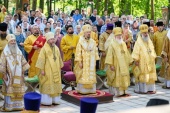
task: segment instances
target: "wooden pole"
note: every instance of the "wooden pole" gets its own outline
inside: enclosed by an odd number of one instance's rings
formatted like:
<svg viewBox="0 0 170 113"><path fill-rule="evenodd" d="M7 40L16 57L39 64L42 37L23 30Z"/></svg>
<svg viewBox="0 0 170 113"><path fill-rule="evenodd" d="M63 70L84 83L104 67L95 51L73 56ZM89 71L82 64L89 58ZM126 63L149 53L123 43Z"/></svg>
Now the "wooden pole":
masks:
<svg viewBox="0 0 170 113"><path fill-rule="evenodd" d="M169 11L168 18L168 22L169 24L170 16L170 0L168 0L168 13Z"/></svg>
<svg viewBox="0 0 170 113"><path fill-rule="evenodd" d="M16 9L18 9L19 0L16 0Z"/></svg>
<svg viewBox="0 0 170 113"><path fill-rule="evenodd" d="M130 13L132 16L132 0L130 2Z"/></svg>
<svg viewBox="0 0 170 113"><path fill-rule="evenodd" d="M121 1L122 0L119 0L119 18L121 14L121 3L120 5Z"/></svg>
<svg viewBox="0 0 170 113"><path fill-rule="evenodd" d="M40 0L39 2L39 6L41 9L43 13L44 7L44 0Z"/></svg>
<svg viewBox="0 0 170 113"><path fill-rule="evenodd" d="M154 20L154 0L151 0L151 19ZM170 0L169 0L169 1L170 1Z"/></svg>
<svg viewBox="0 0 170 113"><path fill-rule="evenodd" d="M48 12L48 16L51 14L49 13L50 7L50 1L48 0L46 2L47 6L46 4Z"/></svg>
<svg viewBox="0 0 170 113"><path fill-rule="evenodd" d="M37 0L33 0L32 5L32 9L35 10L36 10L37 4Z"/></svg>
<svg viewBox="0 0 170 113"><path fill-rule="evenodd" d="M55 1L57 0L54 0L54 13L55 11Z"/></svg>
<svg viewBox="0 0 170 113"><path fill-rule="evenodd" d="M52 9L52 0L50 0L50 13Z"/></svg>
<svg viewBox="0 0 170 113"><path fill-rule="evenodd" d="M81 0L78 0L78 3L79 11L81 14Z"/></svg>

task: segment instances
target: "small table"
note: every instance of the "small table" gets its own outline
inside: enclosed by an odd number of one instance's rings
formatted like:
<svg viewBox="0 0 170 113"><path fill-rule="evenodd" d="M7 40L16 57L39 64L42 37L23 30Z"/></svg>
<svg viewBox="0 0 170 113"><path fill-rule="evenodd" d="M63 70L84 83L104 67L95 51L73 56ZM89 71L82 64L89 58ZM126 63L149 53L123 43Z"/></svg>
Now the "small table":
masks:
<svg viewBox="0 0 170 113"><path fill-rule="evenodd" d="M109 88L109 86L107 84L107 80L106 71L102 70L100 70L96 72L97 78L97 82L96 87L97 89L101 89L103 85L104 86L106 86L104 87ZM129 67L129 71L131 75L132 73L132 67Z"/></svg>
<svg viewBox="0 0 170 113"><path fill-rule="evenodd" d="M96 75L97 79L96 89L101 89L104 85L107 89L108 88L105 83L107 78L106 77L106 71L102 70L98 70L96 73L97 77Z"/></svg>
<svg viewBox="0 0 170 113"><path fill-rule="evenodd" d="M0 79L0 99L4 100L4 97L1 92L2 92L2 87L3 81L4 80Z"/></svg>
<svg viewBox="0 0 170 113"><path fill-rule="evenodd" d="M39 84L39 80L37 75L32 78L25 77L25 83L27 84L28 88L26 92L33 92L31 91L35 92L35 90L38 86Z"/></svg>

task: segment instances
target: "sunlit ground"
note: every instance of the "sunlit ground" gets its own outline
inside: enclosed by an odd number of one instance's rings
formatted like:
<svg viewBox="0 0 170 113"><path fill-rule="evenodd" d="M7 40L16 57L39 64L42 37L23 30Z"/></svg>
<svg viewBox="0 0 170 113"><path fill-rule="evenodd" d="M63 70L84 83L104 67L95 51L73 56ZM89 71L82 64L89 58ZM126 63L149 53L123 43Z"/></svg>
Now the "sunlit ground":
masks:
<svg viewBox="0 0 170 113"><path fill-rule="evenodd" d="M162 87L163 83L157 83L156 85L157 93L152 95L148 94L143 95L134 93L134 86L129 87L128 92L128 93L132 95L130 97L122 98L113 98L114 102L110 103L103 104L99 104L97 108L97 112L95 113L116 113L116 112L128 110L138 108L146 107L147 102L152 98L159 98L163 99L170 100L170 90L166 89L162 89ZM63 100L61 100L61 104L56 106L49 107L45 107L41 108L40 113L80 113L80 107L73 104L67 102ZM0 102L0 105L4 104L3 103L2 99ZM103 89L103 90L108 92L108 89ZM20 113L18 112L12 112L15 113ZM70 88L67 89L70 90Z"/></svg>

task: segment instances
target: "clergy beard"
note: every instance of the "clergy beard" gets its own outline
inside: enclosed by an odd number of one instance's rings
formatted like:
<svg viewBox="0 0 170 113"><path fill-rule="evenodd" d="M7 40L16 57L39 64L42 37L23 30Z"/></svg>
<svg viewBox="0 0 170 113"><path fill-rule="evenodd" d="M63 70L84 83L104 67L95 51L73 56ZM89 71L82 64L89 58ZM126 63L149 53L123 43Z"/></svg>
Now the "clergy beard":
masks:
<svg viewBox="0 0 170 113"><path fill-rule="evenodd" d="M147 42L149 38L150 37L146 36L142 35L142 37L143 41Z"/></svg>
<svg viewBox="0 0 170 113"><path fill-rule="evenodd" d="M16 44L10 44L8 45L10 50L12 54L16 54L17 52Z"/></svg>
<svg viewBox="0 0 170 113"><path fill-rule="evenodd" d="M6 39L7 34L0 34L0 36L2 40Z"/></svg>
<svg viewBox="0 0 170 113"><path fill-rule="evenodd" d="M35 33L32 35L36 36L39 36L39 33Z"/></svg>
<svg viewBox="0 0 170 113"><path fill-rule="evenodd" d="M87 40L88 40L91 38L89 37L84 38Z"/></svg>
<svg viewBox="0 0 170 113"><path fill-rule="evenodd" d="M90 35L88 35L84 38L87 40L91 39L90 38Z"/></svg>
<svg viewBox="0 0 170 113"><path fill-rule="evenodd" d="M55 43L50 43L50 47L54 47L55 45Z"/></svg>
<svg viewBox="0 0 170 113"><path fill-rule="evenodd" d="M122 44L123 43L123 39L121 38L122 39L115 38L115 40L116 40L118 44Z"/></svg>
<svg viewBox="0 0 170 113"><path fill-rule="evenodd" d="M72 31L70 32L67 33L71 35L75 32Z"/></svg>

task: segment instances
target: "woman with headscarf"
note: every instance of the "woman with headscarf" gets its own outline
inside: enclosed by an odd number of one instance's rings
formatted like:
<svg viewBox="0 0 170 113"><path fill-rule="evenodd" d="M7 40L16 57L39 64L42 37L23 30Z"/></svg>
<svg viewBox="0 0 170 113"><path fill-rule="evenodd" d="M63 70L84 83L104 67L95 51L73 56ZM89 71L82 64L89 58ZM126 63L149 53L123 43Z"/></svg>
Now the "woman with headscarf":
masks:
<svg viewBox="0 0 170 113"><path fill-rule="evenodd" d="M17 25L16 28L14 35L15 35L17 44L19 49L20 49L22 53L25 58L26 59L27 59L25 50L24 49L24 43L25 39L23 33L22 35L22 31L21 26Z"/></svg>
<svg viewBox="0 0 170 113"><path fill-rule="evenodd" d="M131 46L132 36L133 38L131 30L129 28L129 24L125 22L124 25L123 32L122 36L124 41L125 42L127 47L129 51L130 54L131 52Z"/></svg>
<svg viewBox="0 0 170 113"><path fill-rule="evenodd" d="M56 43L55 43L58 48L59 48L61 57L63 60L63 52L61 50L60 46L61 40L63 36L61 33L61 27L56 27L55 30L55 39Z"/></svg>

